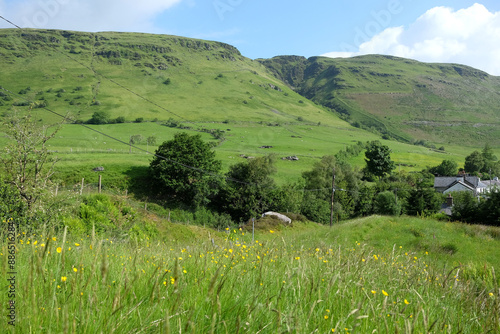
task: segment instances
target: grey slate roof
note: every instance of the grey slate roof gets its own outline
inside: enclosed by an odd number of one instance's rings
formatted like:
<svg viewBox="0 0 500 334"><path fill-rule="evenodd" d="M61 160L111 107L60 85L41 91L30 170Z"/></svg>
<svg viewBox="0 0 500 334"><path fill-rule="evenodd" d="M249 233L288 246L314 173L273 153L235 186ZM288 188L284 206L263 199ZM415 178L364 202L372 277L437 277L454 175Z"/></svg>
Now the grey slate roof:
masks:
<svg viewBox="0 0 500 334"><path fill-rule="evenodd" d="M468 184L474 188L474 189L481 188L486 188L487 186L481 181L479 177L475 176L467 176L463 177L461 176L457 176L455 177L435 177L434 184L434 188L448 188L454 184L455 182L459 181L463 183Z"/></svg>
<svg viewBox="0 0 500 334"><path fill-rule="evenodd" d="M447 188L452 184L458 180L460 180L463 178L461 177L435 177L434 183L434 187L437 188Z"/></svg>

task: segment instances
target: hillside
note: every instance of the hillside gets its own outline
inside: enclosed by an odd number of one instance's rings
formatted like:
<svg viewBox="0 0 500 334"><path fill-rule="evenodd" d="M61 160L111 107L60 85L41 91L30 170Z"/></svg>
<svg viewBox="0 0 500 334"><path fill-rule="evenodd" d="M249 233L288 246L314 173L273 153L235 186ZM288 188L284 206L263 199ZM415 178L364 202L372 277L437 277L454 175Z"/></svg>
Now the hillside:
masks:
<svg viewBox="0 0 500 334"><path fill-rule="evenodd" d="M226 44L172 36L125 33L87 33L63 31L29 30L0 30L0 49L2 74L1 85L15 93L20 93L22 97L14 97L12 101L3 99L1 109L5 110L13 106L22 106L24 97L38 100L54 109L69 111L77 119L86 122L95 111L109 111L112 117L124 116L126 121L132 121L140 115L145 121L175 119L183 122L216 121L220 122L232 118L241 121L289 121L301 116L327 112L307 101L299 103L302 98L268 73L260 64L242 56L236 48ZM331 115L322 115L317 118L336 119Z"/></svg>
<svg viewBox="0 0 500 334"><path fill-rule="evenodd" d="M137 226L124 241L115 230L111 235L61 233L23 234L16 251L16 277L23 283L16 298L17 330L24 333L35 327L54 332L64 332L68 327L79 333L113 332L128 333L153 332L177 332L184 328L192 333L221 333L232 332L271 333L277 332L320 333L392 333L401 332L450 333L452 329L467 333L497 333L499 328L498 263L499 229L447 223L417 218L370 217L337 225L331 228L308 222L256 230L255 237L245 228L232 228L219 232L194 225L176 224L129 206L116 205L129 214L147 215L150 234L158 227L157 235L133 239L139 230ZM8 304L9 284L0 287L0 302ZM0 243L0 258L7 259L8 241L4 238ZM7 265L0 267L0 275L12 278Z"/></svg>
<svg viewBox="0 0 500 334"><path fill-rule="evenodd" d="M494 145L500 144L500 78L466 66L453 64L427 64L412 60L388 56L370 55L344 59L335 59L319 57L306 58L294 56L282 56L260 61L289 86L309 99L334 110L355 126L374 129L387 136L406 142L419 141L430 141L435 143L480 146L487 142Z"/></svg>
<svg viewBox="0 0 500 334"><path fill-rule="evenodd" d="M201 133L204 139L213 141L218 156L226 170L230 165L243 160L240 156L259 156L274 152L278 157L299 156L299 161L278 161L276 178L280 181L295 179L325 154L334 154L357 142L381 139L378 135L360 128L353 127L329 109L307 99L291 89L259 62L243 57L236 48L223 43L163 35L106 32L94 33L48 30L24 30L2 29L0 33L0 85L8 91L0 90L0 115L7 115L14 110L23 111L34 101L36 118L48 124L62 120L44 107L71 118L49 145L59 158L56 177L65 184L77 183L82 177L95 179L94 166L105 167L104 181L120 182L148 166L151 156L122 143L128 143L132 135L155 136L158 143L171 139L178 131ZM408 170L417 170L440 163L444 157L462 163L465 152L458 146L447 145L446 153L392 141L383 141L393 149L393 159ZM103 133L96 133L75 123L87 122L96 111L108 112L111 120L121 117L124 123L88 126ZM223 132L223 140L215 140L209 133L210 129ZM141 149L153 152L154 148L143 142L135 145ZM365 164L361 156L350 161L361 167ZM0 136L0 146L7 142ZM120 139L121 143L104 136ZM176 127L163 126L174 123Z"/></svg>

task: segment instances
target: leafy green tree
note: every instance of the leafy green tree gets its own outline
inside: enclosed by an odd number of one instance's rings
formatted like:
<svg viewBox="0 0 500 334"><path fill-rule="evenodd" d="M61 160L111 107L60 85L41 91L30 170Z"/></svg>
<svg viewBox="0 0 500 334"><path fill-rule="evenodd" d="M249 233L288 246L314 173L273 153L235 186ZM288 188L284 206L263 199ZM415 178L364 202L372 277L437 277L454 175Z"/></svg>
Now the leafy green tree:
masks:
<svg viewBox="0 0 500 334"><path fill-rule="evenodd" d="M3 202L0 212L5 213L12 210L10 217L24 217L23 221L33 227L36 223L46 222L52 218L54 214L52 208L48 203L50 195L51 179L56 161L52 154L47 148L47 142L56 135L59 127L40 126L38 122L31 116L31 108L26 116L13 115L5 123L4 131L11 142L5 148L0 156L0 174L3 174L2 186L0 190L0 201Z"/></svg>
<svg viewBox="0 0 500 334"><path fill-rule="evenodd" d="M110 116L108 112L104 111L97 111L95 112L94 112L91 118L88 122L90 124L94 124L98 125L103 124L108 124L110 120Z"/></svg>
<svg viewBox="0 0 500 334"><path fill-rule="evenodd" d="M485 161L483 156L480 152L476 150L466 157L465 160L464 168L467 173L471 173L471 174L479 172L482 170L485 164Z"/></svg>
<svg viewBox="0 0 500 334"><path fill-rule="evenodd" d="M480 209L481 219L480 223L488 225L500 226L500 192L492 192L487 200L483 201L480 205Z"/></svg>
<svg viewBox="0 0 500 334"><path fill-rule="evenodd" d="M481 153L485 161L497 161L498 159L494 154L493 150L489 144L487 143L486 143Z"/></svg>
<svg viewBox="0 0 500 334"><path fill-rule="evenodd" d="M0 158L1 164L4 168L4 173L7 182L14 186L18 193L20 198L26 203L28 209L32 209L42 197L54 172L53 168L56 161L47 148L47 141L54 137L58 129L54 131L50 131L48 126L39 126L30 114L21 117L15 116L5 123L7 136L12 140L10 144L5 147L4 153Z"/></svg>
<svg viewBox="0 0 500 334"><path fill-rule="evenodd" d="M359 195L358 200L356 203L355 212L359 215L364 216L368 216L374 213L374 200L376 193L375 188L367 185L363 185L359 190Z"/></svg>
<svg viewBox="0 0 500 334"><path fill-rule="evenodd" d="M455 176L457 175L458 167L457 163L451 160L443 160L441 164L437 166L430 168L429 171L434 174L437 174L441 176Z"/></svg>
<svg viewBox="0 0 500 334"><path fill-rule="evenodd" d="M272 204L270 195L275 185L271 175L276 172L274 154L249 160L231 166L228 173L226 174L227 182L221 191L220 202L220 206L233 217L236 221L244 220L261 215L265 210L269 210Z"/></svg>
<svg viewBox="0 0 500 334"><path fill-rule="evenodd" d="M157 137L155 136L151 136L147 137L147 141L146 139L148 145L156 145L157 141Z"/></svg>
<svg viewBox="0 0 500 334"><path fill-rule="evenodd" d="M219 174L221 167L221 162L215 159L215 153L208 143L203 142L200 135L195 135L191 136L186 133L177 133L172 140L164 142L156 151L156 155L150 164L150 171L153 178L156 182L157 190L161 195L169 197L189 205L200 206L208 203L211 197L217 193L221 178Z"/></svg>
<svg viewBox="0 0 500 334"><path fill-rule="evenodd" d="M424 213L435 213L439 211L444 200L441 194L437 193L433 188L414 188L410 193L409 197L406 204L406 213L410 215L416 215Z"/></svg>
<svg viewBox="0 0 500 334"><path fill-rule="evenodd" d="M304 195L302 213L312 220L325 223L330 220L333 169L335 169L335 192L334 201L335 215L342 219L354 216L355 212L355 207L359 194L358 192L361 175L359 171L352 168L349 164L342 162L338 162L334 156L324 156L321 161L315 163L312 170L304 172L302 176L305 182L305 189L308 190ZM312 217L317 215L322 212L322 217L319 219ZM325 210L326 206L329 210Z"/></svg>
<svg viewBox="0 0 500 334"><path fill-rule="evenodd" d="M379 214L386 215L399 216L401 212L401 204L397 202L395 194L391 191L385 191L380 193L375 197L375 201L374 205L375 209L375 212Z"/></svg>
<svg viewBox="0 0 500 334"><path fill-rule="evenodd" d="M481 170L481 172L490 173L491 170L492 174L497 168L498 163L495 163L499 160L498 159L494 154L493 149L488 145L490 144L486 143L481 153L484 160L484 165Z"/></svg>
<svg viewBox="0 0 500 334"><path fill-rule="evenodd" d="M129 143L133 145L140 144L141 144L144 139L145 138L141 135L140 134L136 135L132 135L130 138Z"/></svg>
<svg viewBox="0 0 500 334"><path fill-rule="evenodd" d="M471 223L475 223L480 222L479 206L480 204L475 196L471 192L465 191L460 192L453 192L452 194L454 201L454 205L452 209L452 219L459 221Z"/></svg>
<svg viewBox="0 0 500 334"><path fill-rule="evenodd" d="M395 168L395 163L391 159L390 155L391 151L389 147L380 143L379 141L373 141L368 144L366 149L365 156L366 168L369 173L380 178L384 177L386 174L390 174Z"/></svg>

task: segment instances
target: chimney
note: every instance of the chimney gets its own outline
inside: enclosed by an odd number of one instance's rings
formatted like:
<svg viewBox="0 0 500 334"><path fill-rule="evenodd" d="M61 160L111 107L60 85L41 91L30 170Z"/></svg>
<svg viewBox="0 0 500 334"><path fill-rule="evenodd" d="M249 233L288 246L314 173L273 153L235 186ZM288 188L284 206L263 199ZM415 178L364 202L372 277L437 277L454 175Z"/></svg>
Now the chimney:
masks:
<svg viewBox="0 0 500 334"><path fill-rule="evenodd" d="M447 199L446 198L447 204L448 207L452 207L453 205L453 198L451 194L449 192Z"/></svg>

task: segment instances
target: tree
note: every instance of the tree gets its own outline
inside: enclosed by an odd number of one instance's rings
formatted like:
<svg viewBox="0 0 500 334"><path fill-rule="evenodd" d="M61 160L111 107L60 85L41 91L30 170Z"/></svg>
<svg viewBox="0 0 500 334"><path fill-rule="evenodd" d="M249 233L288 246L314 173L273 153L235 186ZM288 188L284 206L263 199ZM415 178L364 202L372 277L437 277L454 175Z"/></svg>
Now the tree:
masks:
<svg viewBox="0 0 500 334"><path fill-rule="evenodd" d="M379 214L386 215L399 216L401 212L401 204L397 202L395 194L391 191L385 191L378 194L375 199L375 212Z"/></svg>
<svg viewBox="0 0 500 334"><path fill-rule="evenodd" d="M41 126L32 118L31 111L25 116L14 115L5 124L5 131L11 142L5 147L4 152L0 157L0 163L4 170L2 172L5 177L2 182L6 183L1 191L1 199L7 207L14 205L15 211L19 214L22 210L24 216L33 218L31 223L38 219L42 219L39 213L37 218L36 212L48 211L42 209L43 205L43 199L47 196L50 179L53 174L53 170L56 160L48 150L46 145L47 141L54 137L59 128L54 129L49 126ZM15 193L15 200L24 204L18 204L11 202Z"/></svg>
<svg viewBox="0 0 500 334"><path fill-rule="evenodd" d="M208 143L203 142L200 135L195 135L191 136L186 133L177 133L172 140L164 142L156 151L156 155L150 163L150 171L153 178L156 182L157 190L161 195L169 197L189 205L199 206L206 204L210 201L210 197L217 193L221 178L219 174L221 167L221 162L215 159L215 153Z"/></svg>
<svg viewBox="0 0 500 334"><path fill-rule="evenodd" d="M483 155L478 151L476 150L466 157L465 160L464 168L467 173L473 173L480 172L483 168L485 163Z"/></svg>
<svg viewBox="0 0 500 334"><path fill-rule="evenodd" d="M355 211L355 204L359 196L358 189L361 176L358 170L353 169L349 164L337 161L336 157L331 156L324 156L319 162L315 163L312 170L303 172L302 176L305 181L305 189L308 190L304 195L302 213L315 221L324 223L329 222L330 218L333 170L335 169L335 187L336 189L334 199L335 216L344 219L353 216ZM317 216L322 213L320 217Z"/></svg>
<svg viewBox="0 0 500 334"><path fill-rule="evenodd" d="M94 112L91 118L88 122L90 124L97 124L95 125L104 124L108 124L110 119L109 113L105 111L98 111Z"/></svg>
<svg viewBox="0 0 500 334"><path fill-rule="evenodd" d="M391 151L389 147L385 145L383 145L378 141L372 141L367 145L367 149L365 153L365 161L367 165L366 168L369 173L380 178L384 177L386 174L390 174L395 167L395 163L391 159L390 155Z"/></svg>
<svg viewBox="0 0 500 334"><path fill-rule="evenodd" d="M441 194L437 193L433 188L424 187L426 188L418 188L411 190L409 196L408 200L406 204L406 210L407 214L412 215L416 215L424 213L436 213L440 209L442 204L444 200Z"/></svg>
<svg viewBox="0 0 500 334"><path fill-rule="evenodd" d="M496 168L497 163L498 159L494 154L493 150L492 149L489 145L490 144L486 143L481 153L484 160L484 164L481 170L481 172L490 173L490 171L492 172L497 169Z"/></svg>
<svg viewBox="0 0 500 334"><path fill-rule="evenodd" d="M429 171L433 174L437 174L441 176L455 176L457 175L458 167L457 163L451 160L443 160L441 164L437 166L430 168Z"/></svg>
<svg viewBox="0 0 500 334"><path fill-rule="evenodd" d="M228 173L226 174L227 180L227 184L222 188L220 199L220 207L223 207L236 221L241 220L246 220L252 217L262 214L264 210L268 210L272 204L271 194L275 185L271 175L276 172L274 164L276 159L274 155L270 155L249 160L231 166Z"/></svg>
<svg viewBox="0 0 500 334"><path fill-rule="evenodd" d="M491 192L487 200L482 202L480 206L481 220L481 224L500 226L500 192Z"/></svg>
<svg viewBox="0 0 500 334"><path fill-rule="evenodd" d="M494 162L492 161L497 161L498 159L494 154L493 150L489 144L487 143L486 143L481 153L482 153L483 158L485 161L489 161Z"/></svg>
<svg viewBox="0 0 500 334"><path fill-rule="evenodd" d="M471 223L475 223L480 222L480 218L479 209L480 204L475 196L471 192L465 191L459 192L453 192L452 194L454 201L454 205L452 209L452 219L454 220Z"/></svg>
<svg viewBox="0 0 500 334"><path fill-rule="evenodd" d="M140 144L141 144L144 139L145 138L141 135L140 134L136 135L132 135L130 138L129 143L133 145Z"/></svg>
<svg viewBox="0 0 500 334"><path fill-rule="evenodd" d="M149 136L146 141L148 145L156 145L157 141L157 140L156 136Z"/></svg>

